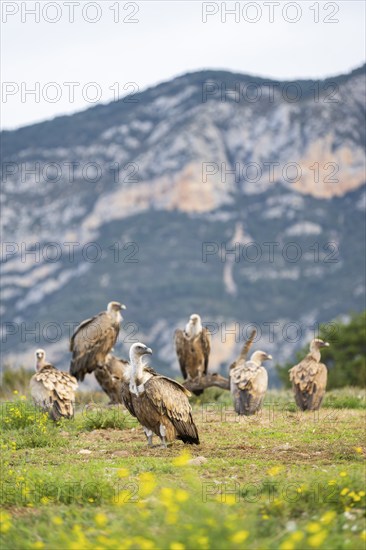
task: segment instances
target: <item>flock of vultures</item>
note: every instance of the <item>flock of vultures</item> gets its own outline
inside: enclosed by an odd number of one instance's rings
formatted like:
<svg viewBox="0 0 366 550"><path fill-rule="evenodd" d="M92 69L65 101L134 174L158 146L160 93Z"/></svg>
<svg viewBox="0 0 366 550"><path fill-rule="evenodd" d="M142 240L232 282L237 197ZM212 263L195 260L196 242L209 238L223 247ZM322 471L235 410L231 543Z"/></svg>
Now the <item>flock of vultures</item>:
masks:
<svg viewBox="0 0 366 550"><path fill-rule="evenodd" d="M86 374L94 372L97 381L113 403L122 403L141 424L150 446L154 434L160 438L163 447L175 439L191 444L199 444L199 435L192 416L192 409L188 399L192 393L183 385L190 381L201 381L207 376L210 351L210 332L202 325L200 316L195 313L191 316L184 330L175 330L176 351L184 380L182 384L157 372L147 364L146 357L152 354L152 350L143 343L134 343L129 350L129 361L115 357L111 352L117 340L122 318L121 311L126 307L118 302L110 302L104 312L82 322L71 337L70 348L72 355L70 374L58 370L46 360L45 350L36 350L36 372L30 380L31 395L37 405L48 411L52 419L72 418L74 413L75 392L78 386L77 381L83 381ZM236 412L240 415L253 415L260 409L268 386L268 374L262 363L273 358L263 351L255 351L247 361L247 355L252 342L250 338L229 370L229 384ZM309 354L289 371L297 404L301 410L318 410L325 393L327 378L327 369L320 361L320 349L330 344L319 339L315 339L311 342ZM194 393L203 393L201 388Z"/></svg>

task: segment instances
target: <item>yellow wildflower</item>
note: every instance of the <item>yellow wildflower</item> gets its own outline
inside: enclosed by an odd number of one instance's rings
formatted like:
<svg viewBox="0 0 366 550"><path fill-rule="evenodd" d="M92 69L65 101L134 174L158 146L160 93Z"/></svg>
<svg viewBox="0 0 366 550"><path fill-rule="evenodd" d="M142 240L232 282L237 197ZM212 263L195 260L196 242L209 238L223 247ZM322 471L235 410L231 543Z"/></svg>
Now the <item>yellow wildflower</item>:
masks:
<svg viewBox="0 0 366 550"><path fill-rule="evenodd" d="M163 487L160 492L160 496L162 503L168 505L173 502L173 489L169 487Z"/></svg>
<svg viewBox="0 0 366 550"><path fill-rule="evenodd" d="M54 525L58 525L59 526L63 524L63 521L61 517L57 516L56 516L52 518L52 522Z"/></svg>
<svg viewBox="0 0 366 550"><path fill-rule="evenodd" d="M340 477L346 477L348 475L346 471L341 471L339 474Z"/></svg>
<svg viewBox="0 0 366 550"><path fill-rule="evenodd" d="M304 533L300 531L294 531L291 535L291 539L295 542L299 542L303 539L304 535Z"/></svg>
<svg viewBox="0 0 366 550"><path fill-rule="evenodd" d="M184 502L189 499L189 495L186 490L181 489L177 489L175 495L177 502Z"/></svg>
<svg viewBox="0 0 366 550"><path fill-rule="evenodd" d="M308 538L307 542L312 548L316 548L320 547L326 538L327 536L327 531L323 530L322 530Z"/></svg>
<svg viewBox="0 0 366 550"><path fill-rule="evenodd" d="M327 511L321 516L320 521L326 525L330 524L335 518L336 516L336 512L332 511Z"/></svg>
<svg viewBox="0 0 366 550"><path fill-rule="evenodd" d="M99 527L103 527L107 524L108 520L107 516L103 513L98 513L94 516L94 520L95 524Z"/></svg>
<svg viewBox="0 0 366 550"><path fill-rule="evenodd" d="M179 456L175 458L172 460L172 464L175 466L181 467L187 465L191 457L190 453L186 451L182 451L184 452Z"/></svg>
<svg viewBox="0 0 366 550"><path fill-rule="evenodd" d="M234 544L240 544L245 541L248 537L249 536L249 532L245 530L241 530L232 535L230 539Z"/></svg>
<svg viewBox="0 0 366 550"><path fill-rule="evenodd" d="M2 511L0 513L0 533L7 533L11 527L11 517L7 512L3 511Z"/></svg>
<svg viewBox="0 0 366 550"><path fill-rule="evenodd" d="M174 542L169 546L170 550L185 550L185 546L182 543L178 542Z"/></svg>
<svg viewBox="0 0 366 550"><path fill-rule="evenodd" d="M281 550L294 550L295 547L292 541L288 539L282 542L279 548Z"/></svg>
<svg viewBox="0 0 366 550"><path fill-rule="evenodd" d="M315 522L311 522L306 526L306 530L310 533L316 533L320 531L321 531L321 527L319 523Z"/></svg>
<svg viewBox="0 0 366 550"><path fill-rule="evenodd" d="M344 496L348 494L349 493L349 489L347 488L343 488L340 493L341 496Z"/></svg>
<svg viewBox="0 0 366 550"><path fill-rule="evenodd" d="M121 478L128 477L129 475L129 470L125 468L120 468L117 473L118 477Z"/></svg>
<svg viewBox="0 0 366 550"><path fill-rule="evenodd" d="M131 491L127 490L122 490L117 494L116 498L115 503L117 506L122 506L125 504L130 502L131 500Z"/></svg>
<svg viewBox="0 0 366 550"><path fill-rule="evenodd" d="M145 497L151 494L155 488L157 484L156 485L156 480L154 474L151 472L144 472L139 475L140 486L139 487L139 492L142 497Z"/></svg>
<svg viewBox="0 0 366 550"><path fill-rule="evenodd" d="M219 496L217 496L217 500L230 506L234 505L238 500L238 498L236 495L232 494L223 494Z"/></svg>
<svg viewBox="0 0 366 550"><path fill-rule="evenodd" d="M277 476L283 469L283 467L281 466L275 466L267 470L267 474L274 477L275 476Z"/></svg>

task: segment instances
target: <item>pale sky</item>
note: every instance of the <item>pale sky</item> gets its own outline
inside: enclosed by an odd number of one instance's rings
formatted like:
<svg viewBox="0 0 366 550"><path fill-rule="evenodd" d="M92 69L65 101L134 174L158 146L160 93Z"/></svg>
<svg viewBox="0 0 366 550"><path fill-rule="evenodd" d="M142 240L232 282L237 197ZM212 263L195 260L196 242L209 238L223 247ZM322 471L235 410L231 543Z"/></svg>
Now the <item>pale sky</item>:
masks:
<svg viewBox="0 0 366 550"><path fill-rule="evenodd" d="M86 0L23 2L1 0L1 74L2 84L1 103L2 127L10 129L81 110L93 105L97 93L99 102L109 102L115 93L121 96L132 90L141 90L184 73L204 69L221 69L254 75L283 79L306 78L322 78L348 72L364 63L365 53L365 1L320 2L310 1L287 2L261 1L254 2L146 1L127 2L107 1L90 2ZM223 3L229 11L237 5L237 15L226 15L220 7ZM27 10L39 10L39 23ZM26 94L31 89L37 89L37 96ZM204 14L210 11L218 13L208 14L204 23ZM74 22L69 21L74 9ZM135 24L122 19L135 19ZM74 85L74 99L71 92Z"/></svg>

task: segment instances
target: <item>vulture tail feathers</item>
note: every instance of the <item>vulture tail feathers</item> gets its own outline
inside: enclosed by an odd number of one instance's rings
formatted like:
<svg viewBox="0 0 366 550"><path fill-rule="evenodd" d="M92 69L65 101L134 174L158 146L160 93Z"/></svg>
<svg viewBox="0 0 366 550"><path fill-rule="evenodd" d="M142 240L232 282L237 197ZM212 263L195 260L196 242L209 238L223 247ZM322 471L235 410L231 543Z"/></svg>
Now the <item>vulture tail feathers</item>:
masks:
<svg viewBox="0 0 366 550"><path fill-rule="evenodd" d="M200 443L197 429L194 423L192 416L190 414L189 422L184 422L186 421L170 418L170 419L175 428L177 432L177 438L185 443L192 444L198 444Z"/></svg>
<svg viewBox="0 0 366 550"><path fill-rule="evenodd" d="M238 409L236 412L241 415L246 415L246 416L255 414L256 411L260 409L261 404L263 400L263 397L259 397L254 395L248 391L243 390L239 392L239 396L237 401L237 405Z"/></svg>
<svg viewBox="0 0 366 550"><path fill-rule="evenodd" d="M62 418L73 418L74 415L73 410L73 404L70 402L66 402L61 404L58 400L54 400L53 403L49 413L52 420L57 421L58 421Z"/></svg>

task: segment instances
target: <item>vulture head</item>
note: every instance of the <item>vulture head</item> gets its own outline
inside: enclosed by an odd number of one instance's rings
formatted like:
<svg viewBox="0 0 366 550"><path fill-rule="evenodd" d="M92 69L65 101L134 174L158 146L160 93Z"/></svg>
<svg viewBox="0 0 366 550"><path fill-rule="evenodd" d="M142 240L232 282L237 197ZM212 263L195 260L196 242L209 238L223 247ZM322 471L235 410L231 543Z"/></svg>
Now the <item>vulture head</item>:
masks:
<svg viewBox="0 0 366 550"><path fill-rule="evenodd" d="M201 318L198 314L192 314L190 317L189 321L186 326L186 333L190 336L194 336L198 334L202 331L202 327Z"/></svg>
<svg viewBox="0 0 366 550"><path fill-rule="evenodd" d="M143 392L143 373L144 365L142 361L143 356L152 354L152 350L142 343L138 342L132 345L129 353L131 365L130 380L129 386L130 392L138 396L139 394Z"/></svg>
<svg viewBox="0 0 366 550"><path fill-rule="evenodd" d="M138 342L132 345L129 353L131 362L133 363L135 362L139 362L141 358L145 355L152 355L152 351L150 347L149 349L145 344Z"/></svg>
<svg viewBox="0 0 366 550"><path fill-rule="evenodd" d="M108 303L107 308L107 312L111 315L116 318L117 322L119 322L122 320L122 316L120 312L121 310L125 310L126 306L125 305L115 301L113 301Z"/></svg>
<svg viewBox="0 0 366 550"><path fill-rule="evenodd" d="M253 353L250 360L260 366L262 363L263 362L268 360L272 360L272 356L263 351L257 351Z"/></svg>
<svg viewBox="0 0 366 550"><path fill-rule="evenodd" d="M323 339L316 338L314 339L313 339L310 345L310 351L315 351L319 350L324 347L329 347L329 343L322 340Z"/></svg>
<svg viewBox="0 0 366 550"><path fill-rule="evenodd" d="M112 301L108 303L107 307L107 311L110 312L116 311L117 312L127 309L125 305L115 301Z"/></svg>
<svg viewBox="0 0 366 550"><path fill-rule="evenodd" d="M36 363L36 370L39 370L44 365L46 353L45 352L43 349L37 349L35 353Z"/></svg>

